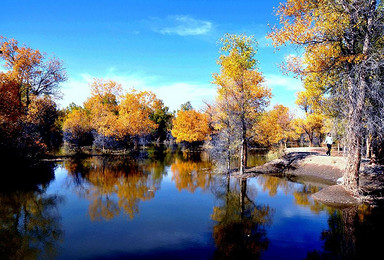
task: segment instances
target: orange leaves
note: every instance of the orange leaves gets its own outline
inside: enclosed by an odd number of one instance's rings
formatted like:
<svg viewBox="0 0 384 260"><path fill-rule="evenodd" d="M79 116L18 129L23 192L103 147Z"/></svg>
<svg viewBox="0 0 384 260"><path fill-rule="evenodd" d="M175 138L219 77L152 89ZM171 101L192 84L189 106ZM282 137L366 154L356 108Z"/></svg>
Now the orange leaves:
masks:
<svg viewBox="0 0 384 260"><path fill-rule="evenodd" d="M189 142L202 141L208 138L211 131L209 127L209 117L207 114L196 112L198 111L191 109L193 110L182 111L182 110L178 111L176 118L173 120L173 124L172 135L176 138L176 142L180 142L184 141Z"/></svg>
<svg viewBox="0 0 384 260"><path fill-rule="evenodd" d="M31 73L39 73L33 70L41 63L43 59L43 55L38 50L34 50L30 48L26 47L19 47L17 41L13 39L6 41L2 36L3 41L1 47L2 52L1 56L6 62L5 67L13 71L17 76L22 77L27 75Z"/></svg>
<svg viewBox="0 0 384 260"><path fill-rule="evenodd" d="M22 46L23 47L18 46L18 42L13 39L8 40L3 37L0 37L0 48L2 52L0 56L5 62L4 67L8 70L5 74L10 81L14 81L18 84L19 90L20 101L28 108L30 101L30 96L34 95L38 96L43 95L53 95L57 93L57 90L60 83L66 81L66 74L61 61L55 58L46 61L45 55L44 55L38 50L34 50L28 47Z"/></svg>
<svg viewBox="0 0 384 260"><path fill-rule="evenodd" d="M0 124L4 122L14 122L21 117L22 106L21 101L19 97L19 90L18 86L16 82L8 79L3 73L0 73Z"/></svg>

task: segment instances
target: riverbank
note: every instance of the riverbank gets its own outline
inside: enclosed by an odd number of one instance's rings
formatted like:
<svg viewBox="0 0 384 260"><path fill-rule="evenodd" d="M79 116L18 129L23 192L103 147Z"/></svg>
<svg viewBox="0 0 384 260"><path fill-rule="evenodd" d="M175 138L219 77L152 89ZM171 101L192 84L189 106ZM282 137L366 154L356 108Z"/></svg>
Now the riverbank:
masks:
<svg viewBox="0 0 384 260"><path fill-rule="evenodd" d="M363 160L361 164L360 172L360 183L361 191L358 197L354 196L341 185L343 173L347 162L346 157L338 155L334 156L325 156L325 148L320 147L310 148L288 148L282 157L257 167L248 168L245 173L245 177L252 177L261 174L269 174L283 176L298 182L314 183L323 188L318 192L312 195L314 199L328 205L339 206L346 206L355 205L364 202L373 203L384 200L384 166L370 165L368 160Z"/></svg>

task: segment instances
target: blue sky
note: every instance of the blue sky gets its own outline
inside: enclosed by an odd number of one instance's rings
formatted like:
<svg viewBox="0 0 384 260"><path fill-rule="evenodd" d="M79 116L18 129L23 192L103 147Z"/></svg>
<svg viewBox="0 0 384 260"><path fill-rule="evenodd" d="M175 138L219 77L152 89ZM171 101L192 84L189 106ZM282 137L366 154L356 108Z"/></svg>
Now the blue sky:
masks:
<svg viewBox="0 0 384 260"><path fill-rule="evenodd" d="M172 110L179 108L180 104L190 101L195 108L199 109L203 107L203 100L210 102L214 100L216 88L212 83L212 73L219 72L219 66L215 63L219 56L219 40L225 33L253 35L259 43L257 56L258 66L273 94L271 105L279 103L294 109L295 93L303 88L300 81L282 73L278 65L288 56L297 54L297 50L288 46L276 51L264 37L270 30L267 24L276 24L276 18L272 11L280 4L278 0L260 1L238 0L234 1L224 0L217 1L211 0L109 0L76 0L35 1L27 0L1 0L0 35L18 40L20 44L25 44L32 48L45 52L50 57L55 56L63 61L69 78L62 86L63 98L57 101L62 108L73 102L80 105L89 95L89 84L94 77L114 80L121 83L125 89L152 90Z"/></svg>

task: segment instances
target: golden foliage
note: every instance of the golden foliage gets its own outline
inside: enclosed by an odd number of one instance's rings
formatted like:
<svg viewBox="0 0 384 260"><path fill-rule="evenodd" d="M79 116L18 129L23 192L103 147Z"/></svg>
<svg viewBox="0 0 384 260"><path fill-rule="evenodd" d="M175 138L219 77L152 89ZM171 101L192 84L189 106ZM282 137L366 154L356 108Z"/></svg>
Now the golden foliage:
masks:
<svg viewBox="0 0 384 260"><path fill-rule="evenodd" d="M208 139L211 132L209 125L209 117L206 113L201 113L193 109L192 110L182 111L183 110L178 111L176 118L173 121L172 135L176 138L176 142L180 142L184 141L189 142L202 141Z"/></svg>
<svg viewBox="0 0 384 260"><path fill-rule="evenodd" d="M9 80L17 82L19 89L19 98L24 104L28 108L30 101L30 96L34 95L38 96L43 94L47 95L51 95L56 93L59 84L67 79L66 74L63 68L61 61L56 58L52 58L47 61L45 55L36 50L23 46L19 46L17 41L13 39L8 40L3 37L0 37L0 48L2 51L0 57L4 59L5 63L4 67L8 70L5 73Z"/></svg>
<svg viewBox="0 0 384 260"><path fill-rule="evenodd" d="M300 133L305 133L309 136L310 145L312 145L315 134L319 134L323 133L324 120L324 116L321 114L315 113L311 113L313 114L308 114L305 119L299 118L294 119L292 123L295 127L297 132Z"/></svg>
<svg viewBox="0 0 384 260"><path fill-rule="evenodd" d="M282 105L275 105L273 109L270 111L263 113L258 123L253 126L253 130L255 134L254 140L264 145L269 146L277 143L282 140L286 142L289 138L293 138L297 136L294 128L292 124L293 116L289 111L289 108Z"/></svg>
<svg viewBox="0 0 384 260"><path fill-rule="evenodd" d="M84 109L88 112L92 126L97 132L105 136L113 136L118 134L118 126L117 122L118 116L117 112L118 110L118 96L121 90L121 85L113 81L108 81L101 79L94 79L93 83L91 83L91 96L84 104Z"/></svg>
<svg viewBox="0 0 384 260"><path fill-rule="evenodd" d="M90 120L85 110L81 109L73 109L67 116L64 122L62 127L64 132L70 132L74 138L80 138L90 131L91 129L91 125Z"/></svg>
<svg viewBox="0 0 384 260"><path fill-rule="evenodd" d="M119 106L119 116L118 121L120 133L124 135L132 135L130 136L148 134L152 131L158 127L158 126L150 117L156 110L161 108L162 104L161 100L157 99L155 94L149 91L137 91L132 88L131 92L126 93L123 97L121 102Z"/></svg>

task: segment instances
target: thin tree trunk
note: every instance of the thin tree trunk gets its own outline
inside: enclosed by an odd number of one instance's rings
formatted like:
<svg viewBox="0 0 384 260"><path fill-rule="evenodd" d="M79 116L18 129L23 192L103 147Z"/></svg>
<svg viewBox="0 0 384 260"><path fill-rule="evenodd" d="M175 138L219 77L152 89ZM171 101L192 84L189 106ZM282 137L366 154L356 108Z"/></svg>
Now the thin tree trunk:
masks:
<svg viewBox="0 0 384 260"><path fill-rule="evenodd" d="M241 141L240 154L240 174L244 174L247 166L247 143L245 138L243 137Z"/></svg>
<svg viewBox="0 0 384 260"><path fill-rule="evenodd" d="M372 137L368 135L366 139L366 158L371 158L371 149Z"/></svg>
<svg viewBox="0 0 384 260"><path fill-rule="evenodd" d="M241 178L240 181L240 200L241 216L241 220L243 220L245 213L245 201L247 186L247 179L245 178Z"/></svg>
<svg viewBox="0 0 384 260"><path fill-rule="evenodd" d="M230 173L230 162L231 158L230 153L230 137L228 133L227 142L227 172L228 176Z"/></svg>
<svg viewBox="0 0 384 260"><path fill-rule="evenodd" d="M240 150L241 148L240 155L240 174L244 174L245 173L245 169L247 165L247 148L246 131L246 127L245 118L244 111L241 117L242 131L241 139L241 143Z"/></svg>
<svg viewBox="0 0 384 260"><path fill-rule="evenodd" d="M244 142L242 139L240 150L240 174L244 174L244 167L243 163L244 153Z"/></svg>

